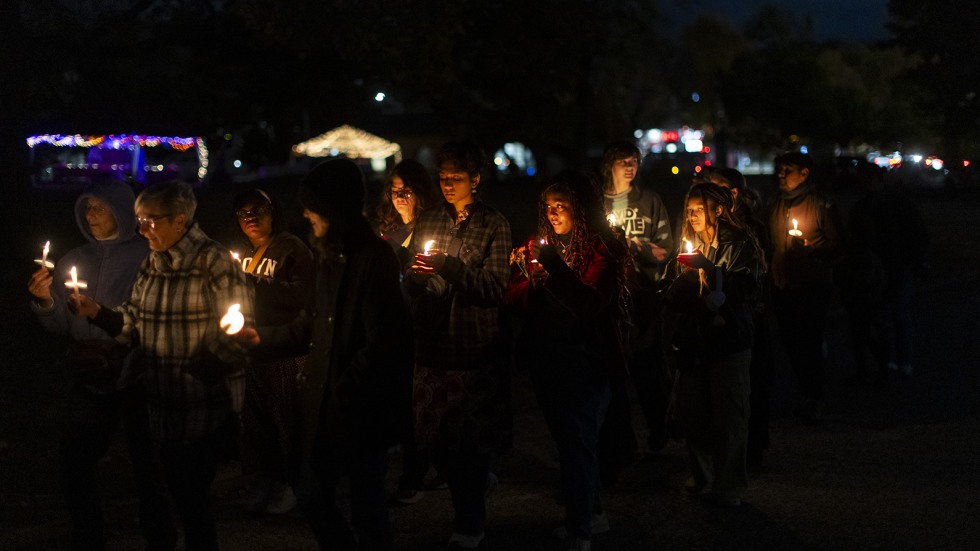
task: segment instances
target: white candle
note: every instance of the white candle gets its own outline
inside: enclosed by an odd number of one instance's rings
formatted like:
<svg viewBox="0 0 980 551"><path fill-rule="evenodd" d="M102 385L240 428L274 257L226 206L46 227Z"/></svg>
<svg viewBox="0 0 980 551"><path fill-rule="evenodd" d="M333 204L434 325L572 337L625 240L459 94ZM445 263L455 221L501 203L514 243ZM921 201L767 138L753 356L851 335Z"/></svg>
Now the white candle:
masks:
<svg viewBox="0 0 980 551"><path fill-rule="evenodd" d="M798 229L798 222L796 218L792 219L793 228L788 231L789 235L796 237L802 237L802 231Z"/></svg>
<svg viewBox="0 0 980 551"><path fill-rule="evenodd" d="M220 326L227 334L231 335L236 334L241 331L244 326L244 317L240 310L240 304L237 303L230 306L226 314L220 319Z"/></svg>
<svg viewBox="0 0 980 551"><path fill-rule="evenodd" d="M46 260L50 249L50 241L46 241L46 242L42 249L42 257L39 259L35 259L34 262L46 268L50 269L54 269L54 264L50 261Z"/></svg>
<svg viewBox="0 0 980 551"><path fill-rule="evenodd" d="M70 270L70 274L71 280L65 282L65 286L72 288L74 294L78 294L78 289L82 289L87 288L87 283L83 281L79 281L77 277L77 270L76 266L72 266Z"/></svg>

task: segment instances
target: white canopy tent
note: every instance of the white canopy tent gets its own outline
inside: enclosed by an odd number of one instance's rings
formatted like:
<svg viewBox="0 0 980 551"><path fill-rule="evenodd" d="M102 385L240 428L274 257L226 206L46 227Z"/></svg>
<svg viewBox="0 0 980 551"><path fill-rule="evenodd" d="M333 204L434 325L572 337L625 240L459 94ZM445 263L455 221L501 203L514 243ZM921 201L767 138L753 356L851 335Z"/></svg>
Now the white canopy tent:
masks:
<svg viewBox="0 0 980 551"><path fill-rule="evenodd" d="M396 163L401 161L401 149L400 145L349 125L343 125L292 147L293 154L298 156L323 157L343 155L353 159L372 159L372 167L384 164L384 160L394 155Z"/></svg>

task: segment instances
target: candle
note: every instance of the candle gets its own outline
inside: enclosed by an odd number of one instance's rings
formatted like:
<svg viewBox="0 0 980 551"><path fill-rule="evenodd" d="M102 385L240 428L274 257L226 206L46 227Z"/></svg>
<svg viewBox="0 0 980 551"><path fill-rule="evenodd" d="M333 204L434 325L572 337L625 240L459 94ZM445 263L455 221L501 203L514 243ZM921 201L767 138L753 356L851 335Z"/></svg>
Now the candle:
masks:
<svg viewBox="0 0 980 551"><path fill-rule="evenodd" d="M429 255L430 254L430 250L434 247L435 243L435 241L434 240L430 240L425 243L424 248L423 254L425 255Z"/></svg>
<svg viewBox="0 0 980 551"><path fill-rule="evenodd" d="M792 219L793 228L788 231L789 235L796 237L802 237L802 231L798 229L798 222L796 218Z"/></svg>
<svg viewBox="0 0 980 551"><path fill-rule="evenodd" d="M77 277L77 270L76 266L72 266L70 270L70 274L71 280L65 282L66 287L69 287L73 289L73 294L78 294L78 289L83 288L81 289L87 288L87 283L83 281L79 281Z"/></svg>
<svg viewBox="0 0 980 551"><path fill-rule="evenodd" d="M34 262L46 268L50 269L54 269L54 264L50 261L47 260L48 255L50 248L50 241L46 241L42 249L42 257L39 259L35 259Z"/></svg>
<svg viewBox="0 0 980 551"><path fill-rule="evenodd" d="M691 253L693 250L693 245L689 240L685 239L684 238L685 253Z"/></svg>
<svg viewBox="0 0 980 551"><path fill-rule="evenodd" d="M617 224L617 217L614 213L610 213L607 215L607 219L611 227L612 226L616 226Z"/></svg>
<svg viewBox="0 0 980 551"><path fill-rule="evenodd" d="M542 238L539 240L539 244L543 246L548 244L547 238ZM540 262L536 259L532 259L530 262L533 264L537 264Z"/></svg>
<svg viewBox="0 0 980 551"><path fill-rule="evenodd" d="M227 334L231 335L236 334L241 331L244 326L244 317L240 310L240 304L237 303L230 306L226 314L220 319L220 326Z"/></svg>

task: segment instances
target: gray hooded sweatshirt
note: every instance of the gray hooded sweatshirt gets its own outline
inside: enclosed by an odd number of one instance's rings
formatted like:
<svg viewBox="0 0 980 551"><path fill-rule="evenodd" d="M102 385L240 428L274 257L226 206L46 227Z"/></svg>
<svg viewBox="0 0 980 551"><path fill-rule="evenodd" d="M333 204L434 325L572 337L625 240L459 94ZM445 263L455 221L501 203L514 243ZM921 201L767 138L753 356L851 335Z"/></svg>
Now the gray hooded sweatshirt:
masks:
<svg viewBox="0 0 980 551"><path fill-rule="evenodd" d="M58 335L67 335L77 341L95 339L112 339L104 331L82 316L76 316L68 310L66 300L71 291L62 282L70 280L70 268L76 266L79 281L87 282L87 288L81 291L105 307L113 308L128 299L141 262L148 252L147 241L136 232L136 219L134 211L135 196L129 186L121 182L108 182L95 185L79 197L75 204L75 216L78 227L89 243L68 251L58 260L52 273L54 280L51 289L53 304L47 308L42 307L32 300L31 305L41 324L48 332ZM86 219L86 200L90 197L96 197L108 206L117 223L117 234L115 238L99 241L92 234Z"/></svg>

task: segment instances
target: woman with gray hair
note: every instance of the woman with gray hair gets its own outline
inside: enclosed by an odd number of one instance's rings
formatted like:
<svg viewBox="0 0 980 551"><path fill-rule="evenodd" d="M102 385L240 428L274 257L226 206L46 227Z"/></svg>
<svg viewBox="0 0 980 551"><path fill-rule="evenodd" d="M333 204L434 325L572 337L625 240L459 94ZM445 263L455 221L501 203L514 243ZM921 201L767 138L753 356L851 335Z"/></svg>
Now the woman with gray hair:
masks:
<svg viewBox="0 0 980 551"><path fill-rule="evenodd" d="M209 497L217 466L238 430L243 400L245 351L233 335L225 334L220 319L236 303L250 324L252 308L243 273L226 248L209 238L193 220L197 204L192 188L184 183L162 183L147 188L136 198L135 209L139 231L147 239L151 252L142 264L129 299L114 309L103 308L87 296L76 294L71 297L76 311L121 340L137 339L145 357L145 383L151 432L162 461L170 493L183 522L187 550L219 548Z"/></svg>

